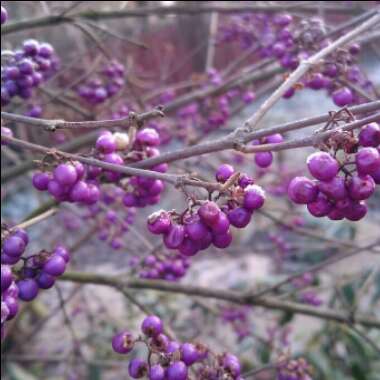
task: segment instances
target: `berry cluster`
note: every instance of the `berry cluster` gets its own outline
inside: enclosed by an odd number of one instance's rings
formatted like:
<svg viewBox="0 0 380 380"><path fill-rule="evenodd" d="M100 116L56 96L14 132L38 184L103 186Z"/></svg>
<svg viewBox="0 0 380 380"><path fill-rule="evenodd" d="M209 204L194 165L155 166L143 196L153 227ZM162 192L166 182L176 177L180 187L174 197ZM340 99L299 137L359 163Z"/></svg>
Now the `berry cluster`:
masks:
<svg viewBox="0 0 380 380"><path fill-rule="evenodd" d="M215 201L195 201L193 205L179 215L176 211L167 212L163 210L155 212L148 217L147 225L150 233L163 235L164 245L170 249L177 249L185 256L193 256L199 251L207 249L212 244L218 248L226 248L232 243L232 235L230 227L243 228L247 226L251 220L252 213L263 206L265 199L265 192L260 186L253 184L253 179L244 174L237 173L231 165L223 164L217 169L216 178L219 183L227 184L226 190L220 193L219 201L225 201L220 207ZM226 183L230 180L230 184Z"/></svg>
<svg viewBox="0 0 380 380"><path fill-rule="evenodd" d="M168 252L159 252L147 256L135 263L133 263L133 267L138 270L139 277L146 279L160 279L168 281L176 281L185 276L190 264L189 258L178 253Z"/></svg>
<svg viewBox="0 0 380 380"><path fill-rule="evenodd" d="M326 35L325 26L322 20L318 18L313 18L306 20L301 20L288 14L281 14L271 15L258 13L250 15L235 16L231 18L230 24L221 26L219 38L219 42L240 42L243 49L249 48L256 43L260 46L260 54L262 58L270 57L276 59L285 70L293 70L297 68L302 59L306 59L331 43L330 39ZM351 83L363 90L373 92L374 88L372 84L361 70L357 64L359 54L361 49L359 45L355 43L346 48L342 48L330 55L329 60L316 67L303 78L301 86L297 86L297 88L307 87L314 90L326 89L336 105L340 107L361 102L363 100L359 92L352 90L352 86L343 84ZM291 98L297 89L292 87L284 94L284 98Z"/></svg>
<svg viewBox="0 0 380 380"><path fill-rule="evenodd" d="M221 311L221 319L226 323L230 324L234 331L236 335L239 342L250 335L251 329L249 318L249 314L250 308L247 306L226 306L221 308L220 313Z"/></svg>
<svg viewBox="0 0 380 380"><path fill-rule="evenodd" d="M288 197L297 204L307 204L308 211L315 217L327 217L332 220L340 220L344 218L353 221L357 221L363 218L367 212L366 200L374 193L376 184L380 184L380 128L378 124L372 123L362 127L357 139L352 134L338 146L334 144L334 153L326 152L317 152L310 155L307 160L307 164L309 171L315 180L304 177L295 177L290 183L288 189ZM336 157L339 151L344 152L344 157L340 160ZM354 170L349 170L349 166L354 166ZM333 144L328 142L329 147Z"/></svg>
<svg viewBox="0 0 380 380"><path fill-rule="evenodd" d="M52 171L39 171L34 174L32 180L33 186L40 191L46 191L53 196L56 201L61 202L75 202L81 204L90 205L96 203L100 197L100 191L97 183L89 178L90 169L87 170L87 180L86 177L86 168L79 161L74 161L72 162L66 162L58 164Z"/></svg>
<svg viewBox="0 0 380 380"><path fill-rule="evenodd" d="M5 228L3 232L1 256L1 334L3 338L5 322L14 318L18 312L19 306L18 300L27 301L32 301L37 295L40 289L49 289L54 285L56 277L63 274L70 259L67 249L62 246L58 246L51 252L44 251L26 258L22 257L29 240L27 233L21 229L9 229Z"/></svg>
<svg viewBox="0 0 380 380"><path fill-rule="evenodd" d="M28 39L23 42L21 49L14 51L7 51L5 64L1 68L1 105L5 106L10 103L12 98L18 96L23 99L30 99L33 94L33 89L39 86L56 72L59 68L60 62L54 51L54 48L48 43L39 41L32 39Z"/></svg>
<svg viewBox="0 0 380 380"><path fill-rule="evenodd" d="M156 204L160 201L160 196L165 187L164 183L161 180L147 177L133 176L125 181L123 184L123 188L126 192L123 199L123 202L126 207L136 207L140 208ZM142 160L146 158L155 157L160 155L160 151L157 147L160 143L160 138L158 132L151 128L145 128L138 131L130 153L128 155L126 159L128 163ZM162 163L151 168L152 171L160 172L163 173L167 171L168 166L166 163Z"/></svg>
<svg viewBox="0 0 380 380"><path fill-rule="evenodd" d="M136 209L132 208L125 209L124 207L119 208L122 204L121 200L124 193L123 190L116 186L111 189L103 189L100 201L96 204L89 206L88 212L83 218L88 219L95 220L98 230L97 236L99 240L107 242L112 249L118 250L124 247L123 237L128 231L130 225L134 223L136 211ZM117 212L121 209L122 213Z"/></svg>
<svg viewBox="0 0 380 380"><path fill-rule="evenodd" d="M312 369L310 365L304 358L294 359L290 360L286 358L281 358L277 367L277 380L312 380L311 373Z"/></svg>
<svg viewBox="0 0 380 380"><path fill-rule="evenodd" d="M99 76L90 80L86 83L80 85L77 89L77 94L88 103L93 104L100 104L111 98L120 92L125 83L124 78L125 73L124 66L116 60L111 60L101 71Z"/></svg>
<svg viewBox="0 0 380 380"><path fill-rule="evenodd" d="M120 354L127 354L131 352L137 342L144 343L148 349L147 360L135 358L130 361L128 369L129 375L132 379L146 378L150 380L187 380L190 368L196 374L196 378L200 380L243 380L241 376L241 366L237 357L229 353L218 355L211 352L205 345L198 343L181 343L171 340L164 332L163 324L160 318L151 314L142 321L141 330L144 336L136 338L128 331L124 331L114 336L112 342L112 346L114 351Z"/></svg>

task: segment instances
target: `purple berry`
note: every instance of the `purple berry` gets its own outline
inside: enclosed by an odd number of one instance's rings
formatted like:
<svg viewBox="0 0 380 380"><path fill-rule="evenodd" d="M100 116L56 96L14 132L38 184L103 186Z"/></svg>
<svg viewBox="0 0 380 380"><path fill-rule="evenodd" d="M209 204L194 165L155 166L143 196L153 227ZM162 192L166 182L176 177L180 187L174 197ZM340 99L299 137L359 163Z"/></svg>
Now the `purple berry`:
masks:
<svg viewBox="0 0 380 380"><path fill-rule="evenodd" d="M4 240L2 249L5 255L16 258L18 258L23 254L26 245L24 241L21 237L17 236L9 236Z"/></svg>
<svg viewBox="0 0 380 380"><path fill-rule="evenodd" d="M294 177L291 181L288 188L288 196L294 203L299 204L305 204L310 203L316 200L318 193L318 188L314 182L306 177Z"/></svg>
<svg viewBox="0 0 380 380"><path fill-rule="evenodd" d="M183 225L182 225L174 224L176 225L171 225L169 230L164 237L164 243L167 248L171 249L175 249L179 247L183 241L185 237L185 229Z"/></svg>
<svg viewBox="0 0 380 380"><path fill-rule="evenodd" d="M324 181L328 181L335 177L339 170L339 164L336 159L329 154L325 152L316 152L312 154L307 158L307 165L309 170L313 177L319 180Z"/></svg>
<svg viewBox="0 0 380 380"><path fill-rule="evenodd" d="M41 272L36 279L38 285L40 289L48 289L52 287L55 283L55 277L48 274L44 272Z"/></svg>
<svg viewBox="0 0 380 380"><path fill-rule="evenodd" d="M137 133L136 137L136 141L142 145L153 146L158 146L160 143L160 138L158 133L155 129L151 128L144 128Z"/></svg>
<svg viewBox="0 0 380 380"><path fill-rule="evenodd" d="M259 152L255 154L255 163L261 168L265 168L269 167L272 163L273 159L273 155L272 152Z"/></svg>
<svg viewBox="0 0 380 380"><path fill-rule="evenodd" d="M245 188L244 192L243 207L249 211L252 211L258 209L262 207L265 201L265 192L262 187L261 187L257 185L250 185Z"/></svg>
<svg viewBox="0 0 380 380"><path fill-rule="evenodd" d="M149 380L165 380L165 375L166 377L165 370L160 364L155 364L157 365L154 365L150 368L148 376Z"/></svg>
<svg viewBox="0 0 380 380"><path fill-rule="evenodd" d="M4 301L8 308L8 314L7 319L8 321L13 319L17 314L19 309L19 303L16 297L6 296L4 297Z"/></svg>
<svg viewBox="0 0 380 380"><path fill-rule="evenodd" d="M181 254L188 257L193 256L198 252L199 248L197 242L191 239L186 237L178 248Z"/></svg>
<svg viewBox="0 0 380 380"><path fill-rule="evenodd" d="M66 268L66 263L65 259L61 256L56 254L53 254L45 263L43 267L43 271L52 276L59 276L64 273L64 272Z"/></svg>
<svg viewBox="0 0 380 380"><path fill-rule="evenodd" d="M59 164L54 170L53 175L55 180L60 184L64 186L70 186L74 184L77 180L78 179L78 175L76 170L74 166L70 164Z"/></svg>
<svg viewBox="0 0 380 380"><path fill-rule="evenodd" d="M138 379L143 377L147 374L148 370L148 366L146 362L140 359L136 358L130 361L128 368L128 372L130 376L134 379Z"/></svg>
<svg viewBox="0 0 380 380"><path fill-rule="evenodd" d="M196 348L193 344L189 343L185 343L181 345L180 349L181 359L186 365L186 366L190 366L198 360L198 353Z"/></svg>
<svg viewBox="0 0 380 380"><path fill-rule="evenodd" d="M220 166L219 167L216 173L216 180L219 182L223 183L227 181L234 173L235 170L234 170L233 166L232 166L228 164L224 164Z"/></svg>
<svg viewBox="0 0 380 380"><path fill-rule="evenodd" d="M167 233L170 229L171 225L171 221L170 216L166 211L162 210L154 213L149 216L147 221L147 225L150 232L154 234L163 234Z"/></svg>
<svg viewBox="0 0 380 380"><path fill-rule="evenodd" d="M215 234L223 234L227 232L229 228L230 224L230 222L228 218L224 212L221 212L220 211L218 220L211 226L212 232Z"/></svg>
<svg viewBox="0 0 380 380"><path fill-rule="evenodd" d="M379 151L375 148L371 147L367 147L361 149L356 155L355 160L358 172L361 174L370 174L379 168L380 164L380 155Z"/></svg>
<svg viewBox="0 0 380 380"><path fill-rule="evenodd" d="M159 317L154 315L150 315L145 318L142 323L141 327L141 331L146 335L150 337L155 337L162 333L163 331L163 325L162 321Z"/></svg>
<svg viewBox="0 0 380 380"><path fill-rule="evenodd" d="M100 153L107 154L115 152L117 148L116 142L114 136L111 134L104 134L100 136L99 136L96 142L96 148Z"/></svg>
<svg viewBox="0 0 380 380"><path fill-rule="evenodd" d="M223 355L222 361L222 365L226 372L227 372L234 378L238 378L236 377L240 376L241 370L241 366L238 358L234 355L227 353Z"/></svg>
<svg viewBox="0 0 380 380"><path fill-rule="evenodd" d="M79 181L71 188L70 195L69 194L70 198L73 202L84 202L84 203L88 200L90 193L89 187L85 181Z"/></svg>
<svg viewBox="0 0 380 380"><path fill-rule="evenodd" d="M27 278L29 279L24 279L17 282L17 284L19 291L19 295L18 295L20 299L27 302L32 300L37 296L39 288L37 283L36 280L35 280L31 278Z"/></svg>
<svg viewBox="0 0 380 380"><path fill-rule="evenodd" d="M221 234L217 234L213 235L213 239L212 242L215 247L222 249L226 248L231 244L232 240L232 235L229 229L226 233Z"/></svg>
<svg viewBox="0 0 380 380"><path fill-rule="evenodd" d="M376 123L371 123L362 128L359 134L359 144L365 147L376 147L380 145L380 126Z"/></svg>
<svg viewBox="0 0 380 380"><path fill-rule="evenodd" d="M219 207L216 203L209 201L205 203L198 209L198 214L203 222L207 225L210 226L214 225L217 221L219 217L219 215L221 211Z"/></svg>
<svg viewBox="0 0 380 380"><path fill-rule="evenodd" d="M2 5L1 8L1 25L3 25L8 19L8 13L6 9Z"/></svg>
<svg viewBox="0 0 380 380"><path fill-rule="evenodd" d="M198 218L191 218L190 220L186 221L185 227L185 231L188 237L193 240L196 241L203 239L207 234L208 233L208 229L206 225Z"/></svg>
<svg viewBox="0 0 380 380"><path fill-rule="evenodd" d="M327 215L331 212L333 208L333 204L326 198L326 196L321 193L319 193L317 198L316 200L312 202L307 204L307 208L312 215L316 217L322 217Z"/></svg>
<svg viewBox="0 0 380 380"><path fill-rule="evenodd" d="M132 351L135 342L132 335L129 331L123 331L113 337L112 342L112 347L115 352L121 354L126 354Z"/></svg>
<svg viewBox="0 0 380 380"><path fill-rule="evenodd" d="M335 104L340 107L345 107L343 106L349 105L353 102L354 98L352 91L348 88L347 87L343 87L343 88L337 90L332 94L332 98Z"/></svg>
<svg viewBox="0 0 380 380"><path fill-rule="evenodd" d="M187 367L185 363L181 361L176 361L171 364L170 365L167 370L167 379L170 380L186 380L187 378Z"/></svg>
<svg viewBox="0 0 380 380"><path fill-rule="evenodd" d="M350 207L349 207L343 211L345 217L349 220L353 221L357 221L363 218L367 214L368 208L364 201L360 201L362 202L353 202Z"/></svg>
<svg viewBox="0 0 380 380"><path fill-rule="evenodd" d="M6 265L1 265L1 292L3 292L9 288L13 280L13 277L12 272L10 266Z"/></svg>
<svg viewBox="0 0 380 380"><path fill-rule="evenodd" d="M227 216L231 224L232 225L238 228L243 228L247 226L250 223L251 219L252 213L246 209L242 207L238 207L228 212Z"/></svg>
<svg viewBox="0 0 380 380"><path fill-rule="evenodd" d="M373 179L370 175L361 176L357 176L353 175L348 184L348 193L351 199L359 201L360 200L364 200L370 197L374 193L376 184Z"/></svg>
<svg viewBox="0 0 380 380"><path fill-rule="evenodd" d="M347 192L344 178L339 176L337 176L328 181L322 181L318 183L318 187L320 191L326 195L329 199L338 201L343 199L347 197Z"/></svg>

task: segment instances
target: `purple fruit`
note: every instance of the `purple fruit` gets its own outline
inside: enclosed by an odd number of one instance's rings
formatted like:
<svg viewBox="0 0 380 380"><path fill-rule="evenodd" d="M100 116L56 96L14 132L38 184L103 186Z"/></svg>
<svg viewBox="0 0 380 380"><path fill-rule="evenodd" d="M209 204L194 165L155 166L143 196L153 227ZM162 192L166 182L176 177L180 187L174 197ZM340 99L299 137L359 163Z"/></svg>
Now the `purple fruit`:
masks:
<svg viewBox="0 0 380 380"><path fill-rule="evenodd" d="M370 175L359 176L353 175L348 184L348 193L351 199L359 201L360 200L364 200L370 197L374 193L376 184L373 179Z"/></svg>
<svg viewBox="0 0 380 380"><path fill-rule="evenodd" d="M226 233L221 234L217 234L213 235L213 239L212 242L215 247L222 249L226 248L231 244L232 240L232 235L229 229Z"/></svg>
<svg viewBox="0 0 380 380"><path fill-rule="evenodd" d="M353 102L354 98L352 91L348 88L344 87L337 90L332 94L332 98L335 104L340 107L345 107L343 106L349 105Z"/></svg>
<svg viewBox="0 0 380 380"><path fill-rule="evenodd" d="M66 268L66 263L65 259L61 256L56 254L53 254L45 263L43 267L43 271L52 276L59 276L64 273L64 272Z"/></svg>
<svg viewBox="0 0 380 380"><path fill-rule="evenodd" d="M133 338L132 334L128 331L123 331L113 337L112 342L112 347L115 352L121 354L125 354L129 353L133 349L135 341Z"/></svg>
<svg viewBox="0 0 380 380"><path fill-rule="evenodd" d="M198 353L196 348L193 344L189 343L185 343L181 345L180 349L181 359L186 365L186 366L190 366L198 360Z"/></svg>
<svg viewBox="0 0 380 380"><path fill-rule="evenodd" d="M329 199L338 201L347 197L347 192L344 178L339 176L337 176L328 181L322 181L318 183L318 187L320 191L326 195Z"/></svg>
<svg viewBox="0 0 380 380"><path fill-rule="evenodd" d="M181 361L176 361L172 363L171 363L167 370L167 379L170 380L186 380L187 378L187 367L185 363Z"/></svg>
<svg viewBox="0 0 380 380"><path fill-rule="evenodd" d="M181 225L175 224L177 225L171 225L169 230L164 237L164 243L167 248L171 249L175 249L179 247L183 241L185 237L185 229L183 225Z"/></svg>
<svg viewBox="0 0 380 380"><path fill-rule="evenodd" d="M319 180L324 181L328 181L334 178L337 174L339 170L339 164L336 159L329 154L325 152L316 152L312 154L307 158L307 165L309 170L313 177Z"/></svg>
<svg viewBox="0 0 380 380"><path fill-rule="evenodd" d="M372 123L367 125L362 128L359 134L359 144L365 147L376 147L380 145L380 126L376 123Z"/></svg>
<svg viewBox="0 0 380 380"><path fill-rule="evenodd" d="M362 148L355 156L355 160L358 172L361 174L370 174L379 168L380 164L380 155L379 151L375 148L371 147Z"/></svg>
<svg viewBox="0 0 380 380"><path fill-rule="evenodd" d="M310 203L316 200L318 193L318 188L314 182L306 177L296 177L291 180L288 189L288 196L294 203L299 204L305 204Z"/></svg>
<svg viewBox="0 0 380 380"><path fill-rule="evenodd" d="M244 192L243 207L249 211L252 211L258 209L262 207L265 201L265 192L261 186L255 185L250 185L245 188Z"/></svg>
<svg viewBox="0 0 380 380"><path fill-rule="evenodd" d="M138 379L143 377L147 374L148 370L148 364L144 361L140 359L136 358L130 361L128 368L128 372L130 376L134 379Z"/></svg>
<svg viewBox="0 0 380 380"><path fill-rule="evenodd" d="M265 168L269 167L272 163L273 159L273 155L272 152L259 152L255 154L255 163L261 168Z"/></svg>
<svg viewBox="0 0 380 380"><path fill-rule="evenodd" d="M216 224L219 217L219 215L221 211L219 207L216 203L209 201L205 203L198 209L198 214L203 222L207 225L211 227L212 227L212 225Z"/></svg>
<svg viewBox="0 0 380 380"><path fill-rule="evenodd" d="M60 185L65 186L70 186L74 184L77 180L78 179L78 175L76 170L74 166L70 164L59 164L54 170L53 174L55 181L57 181Z"/></svg>
<svg viewBox="0 0 380 380"><path fill-rule="evenodd" d="M17 236L10 236L4 239L2 250L4 254L11 257L18 258L22 255L25 249L26 245L24 241L21 237Z"/></svg>
<svg viewBox="0 0 380 380"><path fill-rule="evenodd" d="M39 288L37 283L35 279L27 278L29 279L24 279L17 282L17 284L19 291L19 295L18 295L20 299L27 302L32 300L37 296Z"/></svg>
<svg viewBox="0 0 380 380"><path fill-rule="evenodd" d="M333 208L333 204L326 198L326 196L321 193L319 193L317 199L314 201L307 204L307 208L312 215L316 217L322 217L327 215L331 212Z"/></svg>
<svg viewBox="0 0 380 380"><path fill-rule="evenodd" d="M151 315L146 317L143 321L141 326L141 330L146 336L151 337L155 337L162 333L163 331L163 325L162 321L159 317L154 315Z"/></svg>
<svg viewBox="0 0 380 380"><path fill-rule="evenodd" d="M234 167L228 164L224 164L220 166L219 167L215 175L217 181L223 183L227 181L234 173L235 172Z"/></svg>
<svg viewBox="0 0 380 380"><path fill-rule="evenodd" d="M250 223L252 214L250 211L242 207L238 207L234 209L229 211L227 215L231 225L235 226L237 228L243 228L247 226Z"/></svg>
<svg viewBox="0 0 380 380"><path fill-rule="evenodd" d="M170 229L171 225L171 221L170 214L163 210L154 213L149 216L147 221L147 225L150 232L154 234L162 234L167 233Z"/></svg>

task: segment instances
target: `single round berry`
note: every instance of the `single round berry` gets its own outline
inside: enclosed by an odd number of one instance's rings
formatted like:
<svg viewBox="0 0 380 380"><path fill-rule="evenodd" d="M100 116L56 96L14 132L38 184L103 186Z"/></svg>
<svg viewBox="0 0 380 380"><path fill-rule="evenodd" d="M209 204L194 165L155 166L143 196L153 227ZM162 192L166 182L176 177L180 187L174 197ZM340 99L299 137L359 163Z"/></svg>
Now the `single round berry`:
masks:
<svg viewBox="0 0 380 380"><path fill-rule="evenodd" d="M13 277L11 267L7 265L1 265L1 292L3 292L9 288L13 280Z"/></svg>
<svg viewBox="0 0 380 380"><path fill-rule="evenodd" d="M273 156L272 152L259 152L255 154L255 163L261 168L266 168L270 166L272 164L273 160Z"/></svg>
<svg viewBox="0 0 380 380"><path fill-rule="evenodd" d="M176 361L171 364L170 365L167 370L167 379L170 380L186 380L187 378L187 367L185 363L181 361Z"/></svg>
<svg viewBox="0 0 380 380"><path fill-rule="evenodd" d="M33 185L36 189L40 191L44 191L48 190L48 186L51 179L50 175L48 173L42 172L38 172L33 175L32 181Z"/></svg>
<svg viewBox="0 0 380 380"><path fill-rule="evenodd" d="M83 203L87 202L88 198L89 198L90 192L88 185L85 181L77 181L71 189L69 197L74 202L83 202Z"/></svg>
<svg viewBox="0 0 380 380"><path fill-rule="evenodd" d="M332 98L335 104L340 107L345 107L343 106L349 105L353 102L354 98L352 91L347 87L343 87L343 88L337 90L332 94Z"/></svg>
<svg viewBox="0 0 380 380"><path fill-rule="evenodd" d="M198 353L196 348L193 344L189 343L183 343L180 348L181 360L188 366L190 366L198 360Z"/></svg>
<svg viewBox="0 0 380 380"><path fill-rule="evenodd" d="M19 293L18 295L21 300L26 301L26 302L31 301L37 296L39 288L37 283L35 279L29 278L28 279L24 279L17 282L18 290L19 288Z"/></svg>
<svg viewBox="0 0 380 380"><path fill-rule="evenodd" d="M295 203L300 204L305 204L310 203L316 200L318 193L318 188L314 182L306 177L295 177L290 181L288 189L288 195L291 200Z"/></svg>
<svg viewBox="0 0 380 380"><path fill-rule="evenodd" d="M222 234L226 233L229 229L230 225L230 222L227 216L224 212L221 212L220 211L218 220L211 226L211 229L214 234ZM201 239L201 240L205 238L207 236L203 236Z"/></svg>
<svg viewBox="0 0 380 380"><path fill-rule="evenodd" d="M222 365L226 372L230 374L233 378L238 378L236 377L240 376L241 370L241 366L238 358L234 355L227 353L223 355L222 361Z"/></svg>
<svg viewBox="0 0 380 380"><path fill-rule="evenodd" d="M150 232L154 234L162 234L167 233L170 229L171 225L171 221L170 216L166 211L162 210L154 213L149 216L147 221L147 225Z"/></svg>
<svg viewBox="0 0 380 380"><path fill-rule="evenodd" d="M141 328L142 332L146 335L150 337L154 337L157 336L163 332L163 325L162 321L159 317L154 315L150 315L145 318L142 323Z"/></svg>
<svg viewBox="0 0 380 380"><path fill-rule="evenodd" d="M206 225L198 218L194 218L185 223L185 231L188 237L193 240L197 241L204 238L207 234L208 233L208 229Z"/></svg>
<svg viewBox="0 0 380 380"><path fill-rule="evenodd" d="M154 365L150 368L148 376L149 380L165 380L166 375L165 373L165 369L159 364L155 364L157 365Z"/></svg>
<svg viewBox="0 0 380 380"><path fill-rule="evenodd" d="M179 247L182 243L185 237L185 229L183 225L175 224L171 225L169 231L165 234L164 239L164 243L167 248L171 249L175 249Z"/></svg>
<svg viewBox="0 0 380 380"><path fill-rule="evenodd" d="M40 289L48 289L52 287L55 283L55 277L48 274L44 272L42 272L37 276L36 280L38 285Z"/></svg>
<svg viewBox="0 0 380 380"><path fill-rule="evenodd" d="M348 209L343 210L344 216L349 220L354 221L358 221L365 217L367 213L368 209L367 205L362 201L358 202L353 202L350 207L346 208Z"/></svg>
<svg viewBox="0 0 380 380"><path fill-rule="evenodd" d="M59 276L63 274L66 268L66 263L65 259L61 256L56 254L53 254L45 263L43 267L43 271L52 276Z"/></svg>
<svg viewBox="0 0 380 380"><path fill-rule="evenodd" d="M21 237L17 236L9 236L4 240L3 247L3 253L8 256L16 258L20 257L23 253L26 245L24 241Z"/></svg>
<svg viewBox="0 0 380 380"><path fill-rule="evenodd" d="M379 151L375 148L371 147L365 147L360 150L356 155L355 160L358 172L361 174L370 174L379 168L380 164L380 155Z"/></svg>
<svg viewBox="0 0 380 380"><path fill-rule="evenodd" d="M99 136L95 144L96 148L100 153L107 154L115 152L117 148L117 145L114 136L111 134L104 134L100 136Z"/></svg>
<svg viewBox="0 0 380 380"><path fill-rule="evenodd" d="M344 199L347 197L347 192L344 178L339 176L337 176L328 181L322 181L318 183L318 187L320 191L326 195L329 199L337 201Z"/></svg>
<svg viewBox="0 0 380 380"><path fill-rule="evenodd" d="M370 175L359 176L353 175L348 184L348 192L351 199L356 200L364 200L370 197L374 193L376 184L373 179Z"/></svg>
<svg viewBox="0 0 380 380"><path fill-rule="evenodd" d="M248 185L244 190L244 192L243 207L248 210L251 211L258 209L262 207L265 201L265 192L261 186L255 185Z"/></svg>
<svg viewBox="0 0 380 380"><path fill-rule="evenodd" d="M336 159L329 154L325 152L316 152L312 154L307 158L307 165L310 172L313 177L319 180L324 181L328 181L335 177L339 170L339 164Z"/></svg>
<svg viewBox="0 0 380 380"><path fill-rule="evenodd" d="M70 186L74 184L77 180L78 176L77 172L74 166L70 164L59 164L54 170L53 175L55 180L60 184L64 186Z"/></svg>
<svg viewBox="0 0 380 380"><path fill-rule="evenodd" d="M198 215L199 215L201 219L206 225L211 226L216 223L219 217L219 215L221 211L219 207L216 203L209 201L205 203L198 209Z"/></svg>
<svg viewBox="0 0 380 380"><path fill-rule="evenodd" d="M1 25L3 25L8 19L8 13L6 9L2 5L1 8Z"/></svg>
<svg viewBox="0 0 380 380"><path fill-rule="evenodd" d="M215 176L217 181L223 183L227 181L234 173L235 171L232 165L226 164L222 164L218 169Z"/></svg>
<svg viewBox="0 0 380 380"><path fill-rule="evenodd" d="M214 234L212 237L212 242L215 247L222 249L226 248L231 244L232 240L232 234L230 230L229 230L222 234Z"/></svg>
<svg viewBox="0 0 380 380"><path fill-rule="evenodd" d="M158 133L155 129L151 128L144 128L137 133L136 137L136 141L141 144L143 145L152 146L156 146L160 144L160 138Z"/></svg>
<svg viewBox="0 0 380 380"><path fill-rule="evenodd" d="M333 204L326 198L326 196L321 193L319 193L317 199L314 201L307 204L307 208L312 215L316 217L322 217L327 215L331 212L333 208Z"/></svg>
<svg viewBox="0 0 380 380"><path fill-rule="evenodd" d="M140 359L136 358L130 361L128 368L128 372L130 376L134 379L138 379L143 377L147 374L148 370L148 366L146 362Z"/></svg>
<svg viewBox="0 0 380 380"><path fill-rule="evenodd" d="M231 224L232 225L237 228L243 228L247 226L250 223L252 214L250 211L242 207L238 207L228 212L227 216Z"/></svg>
<svg viewBox="0 0 380 380"><path fill-rule="evenodd" d="M133 338L132 334L128 331L123 331L113 337L112 342L112 347L115 352L121 354L128 354L133 349L135 341Z"/></svg>
<svg viewBox="0 0 380 380"><path fill-rule="evenodd" d="M365 147L376 147L380 145L380 126L376 123L371 123L362 128L359 134L359 144Z"/></svg>

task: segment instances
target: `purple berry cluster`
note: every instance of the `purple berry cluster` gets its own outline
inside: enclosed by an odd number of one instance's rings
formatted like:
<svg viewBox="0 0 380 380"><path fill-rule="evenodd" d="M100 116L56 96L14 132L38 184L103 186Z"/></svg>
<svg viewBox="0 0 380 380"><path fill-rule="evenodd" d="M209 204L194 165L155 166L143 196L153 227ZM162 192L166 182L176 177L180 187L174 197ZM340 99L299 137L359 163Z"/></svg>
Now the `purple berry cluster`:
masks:
<svg viewBox="0 0 380 380"><path fill-rule="evenodd" d="M18 312L19 306L19 300L27 302L35 299L40 289L48 289L53 286L57 277L63 274L70 259L69 251L62 246L57 246L52 252L42 251L40 253L26 257L22 257L24 253L29 240L27 233L21 229L5 229L2 233L1 266L1 337L4 335L5 322L14 318Z"/></svg>
<svg viewBox="0 0 380 380"><path fill-rule="evenodd" d="M101 197L100 201L96 204L89 206L88 211L83 218L90 219L96 223L97 227L97 235L98 239L105 242L114 250L121 250L124 246L124 242L123 238L129 230L129 226L135 222L136 208L129 208L126 210L122 205L123 190L116 186L112 188L102 189Z"/></svg>
<svg viewBox="0 0 380 380"><path fill-rule="evenodd" d="M225 306L220 309L221 318L223 322L228 323L233 329L236 335L239 342L250 335L251 331L251 327L249 318L249 314L250 308L247 306Z"/></svg>
<svg viewBox="0 0 380 380"><path fill-rule="evenodd" d="M98 183L92 179L89 175L91 172L91 168L87 168L78 161L60 163L51 171L39 171L34 174L32 180L33 186L40 191L46 191L58 202L74 202L79 204L90 205L96 203L100 197L100 191Z"/></svg>
<svg viewBox="0 0 380 380"><path fill-rule="evenodd" d="M277 380L312 380L311 374L312 368L308 362L304 358L292 359L287 359L281 358L277 367Z"/></svg>
<svg viewBox="0 0 380 380"><path fill-rule="evenodd" d="M160 279L168 281L176 281L185 276L190 265L189 258L179 253L161 251L147 256L142 259L136 258L138 262L133 263L133 267L137 270L140 278L149 279Z"/></svg>
<svg viewBox="0 0 380 380"><path fill-rule="evenodd" d="M199 201L180 215L174 211L168 212L163 210L155 212L148 217L147 225L150 232L154 234L163 235L164 245L169 249L178 249L183 256L193 256L198 252L206 249L212 244L218 248L227 248L232 242L231 226L238 228L244 228L250 223L253 212L263 206L265 199L265 191L259 186L254 184L253 179L244 174L237 173L230 164L222 164L216 172L216 178L219 183L225 183L234 175L233 181L220 199L225 202L221 205L213 201Z"/></svg>
<svg viewBox="0 0 380 380"><path fill-rule="evenodd" d="M24 100L29 99L33 96L33 88L39 87L42 83L52 76L59 68L60 64L60 60L55 53L54 48L48 43L39 41L32 39L28 39L23 42L21 49L8 52L4 66L1 67L1 105L5 106L9 104L12 98L17 96Z"/></svg>
<svg viewBox="0 0 380 380"><path fill-rule="evenodd" d="M112 347L115 352L121 354L126 354L130 353L138 342L145 344L148 350L147 359L134 358L129 362L128 371L130 377L134 379L145 378L151 380L187 380L191 370L199 380L244 380L241 376L241 366L237 357L229 353L218 355L211 352L208 347L200 343L192 343L188 342L180 343L169 338L164 332L164 328L162 320L158 317L154 315L149 315L143 321L141 327L142 336L135 338L131 332L125 331L119 333L112 338Z"/></svg>
<svg viewBox="0 0 380 380"><path fill-rule="evenodd" d="M226 24L222 23L219 33L219 43L239 42L244 50L256 44L260 45L260 58L275 58L283 68L291 71L297 68L301 60L306 59L331 43L326 33L325 26L322 20L316 17L304 20L285 13L273 15L256 13L258 14L246 14L231 17L230 22ZM337 106L341 107L362 102L364 98L350 86L344 83L350 83L365 91L369 91L375 96L373 85L357 65L361 48L359 44L354 43L331 54L329 60L316 67L303 78L301 85L291 88L284 94L284 98L291 98L298 88L306 87L315 90L325 89Z"/></svg>
<svg viewBox="0 0 380 380"><path fill-rule="evenodd" d="M307 160L308 169L314 180L301 176L293 178L288 187L288 196L294 203L307 205L308 212L316 217L327 217L332 220L340 220L344 218L353 221L357 221L363 218L367 212L367 206L365 200L371 197L375 190L376 185L380 185L380 126L376 123L371 123L362 128L357 138L350 136L357 142L353 148L351 141L348 147L343 146L332 154L328 152L317 152L310 155ZM340 160L337 156L338 150L344 150L344 155Z"/></svg>
<svg viewBox="0 0 380 380"><path fill-rule="evenodd" d="M85 83L80 85L76 90L78 95L88 103L91 104L100 104L118 94L123 87L125 82L124 78L125 72L124 66L116 60L113 60L103 67L103 68L97 77L92 79Z"/></svg>

